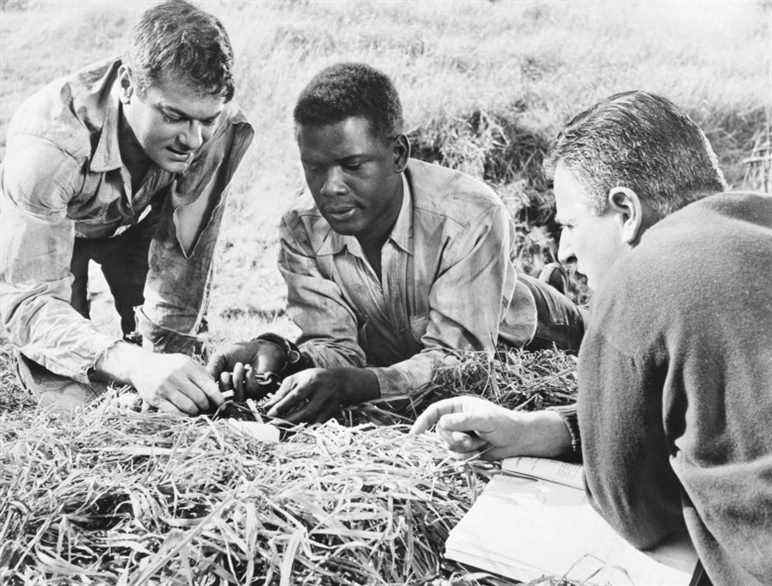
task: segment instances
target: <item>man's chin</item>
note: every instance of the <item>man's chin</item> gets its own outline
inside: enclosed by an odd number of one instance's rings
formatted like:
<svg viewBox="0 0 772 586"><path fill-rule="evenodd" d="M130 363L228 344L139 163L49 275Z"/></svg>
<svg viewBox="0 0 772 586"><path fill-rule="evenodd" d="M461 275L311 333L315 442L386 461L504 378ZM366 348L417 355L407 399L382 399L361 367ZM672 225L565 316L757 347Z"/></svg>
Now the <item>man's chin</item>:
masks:
<svg viewBox="0 0 772 586"><path fill-rule="evenodd" d="M334 232L342 235L353 236L357 235L362 231L358 227L350 222L337 222L327 220Z"/></svg>
<svg viewBox="0 0 772 586"><path fill-rule="evenodd" d="M345 235L355 235L360 234L363 230L360 219L357 215L344 219L337 218L332 215L325 215L325 218L335 232Z"/></svg>

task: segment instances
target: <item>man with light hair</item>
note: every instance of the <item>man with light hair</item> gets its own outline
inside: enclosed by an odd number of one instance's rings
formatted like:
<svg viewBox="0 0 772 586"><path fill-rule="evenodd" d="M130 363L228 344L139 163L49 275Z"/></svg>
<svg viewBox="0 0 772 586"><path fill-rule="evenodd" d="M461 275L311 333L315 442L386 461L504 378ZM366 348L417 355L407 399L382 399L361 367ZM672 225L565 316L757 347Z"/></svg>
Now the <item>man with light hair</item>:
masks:
<svg viewBox="0 0 772 586"><path fill-rule="evenodd" d="M608 98L574 118L559 135L552 152L558 221L563 225L559 256L563 262L575 257L594 292L589 325L579 354L577 406L530 413L510 411L478 398L465 397L437 402L419 417L412 430L417 433L435 426L451 449L461 452L483 451L483 456L495 459L520 455L575 458L583 460L586 489L593 505L616 530L638 548L648 549L687 529L704 568L703 583L750 585L768 583L772 572L772 321L772 198L763 194L727 192L712 149L700 129L668 100L645 92L628 92Z"/></svg>
<svg viewBox="0 0 772 586"><path fill-rule="evenodd" d="M10 122L0 184L0 322L16 352L20 383L56 410L81 406L101 392L106 381L132 384L147 403L163 410L193 414L211 409L224 400L214 382L190 355L201 351L200 333L205 327L205 310L214 250L230 182L254 133L234 101L233 52L227 33L218 19L183 0L168 0L145 11L133 28L129 49L123 58L111 59L49 84L23 103ZM87 284L89 260L100 264L120 316L124 340L101 331L90 321Z"/></svg>

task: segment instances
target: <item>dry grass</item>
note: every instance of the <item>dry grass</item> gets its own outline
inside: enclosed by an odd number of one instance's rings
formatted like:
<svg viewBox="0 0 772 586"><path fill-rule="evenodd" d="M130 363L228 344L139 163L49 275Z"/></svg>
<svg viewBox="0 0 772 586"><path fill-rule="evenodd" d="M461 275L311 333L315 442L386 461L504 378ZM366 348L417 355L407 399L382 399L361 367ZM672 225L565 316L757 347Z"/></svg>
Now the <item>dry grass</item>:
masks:
<svg viewBox="0 0 772 586"><path fill-rule="evenodd" d="M12 413L33 408L35 404L32 396L21 388L15 375L11 348L5 344L1 335L0 337L0 414L7 412Z"/></svg>
<svg viewBox="0 0 772 586"><path fill-rule="evenodd" d="M489 469L450 457L433 436L407 437L405 426L342 426L337 422L285 430L280 444L264 444L238 430L228 419L182 418L118 408L110 396L101 403L71 417L54 417L31 410L0 414L0 582L4 583L231 584L376 584L439 583L452 577L459 584L492 583L480 574L470 574L441 558L448 532L471 505ZM478 352L462 356L460 366L440 372L432 386L412 403L370 405L349 411L347 418L393 424L443 396L472 392L518 410L572 402L575 391L574 359L548 350L533 354L511 350L492 362Z"/></svg>
<svg viewBox="0 0 772 586"><path fill-rule="evenodd" d="M351 409L343 416L342 421L349 423L372 421L387 424L412 422L430 404L444 398L461 395L476 395L511 409L531 411L554 405L564 405L574 402L577 390L576 371L576 358L560 351L542 350L537 352L509 349L501 349L492 360L483 352L461 353L456 364L438 369L431 384L412 397L376 401Z"/></svg>
<svg viewBox="0 0 772 586"><path fill-rule="evenodd" d="M334 422L311 429L296 428L287 440L270 446L251 439L222 420L176 418L158 414L139 414L105 404L70 421L31 414L23 422L0 419L0 583L9 584L28 582L46 583L193 584L311 583L316 584L400 584L423 581L439 576L443 543L450 529L469 506L478 488L477 478L460 463L447 458L431 436L407 438L402 428L342 427Z"/></svg>

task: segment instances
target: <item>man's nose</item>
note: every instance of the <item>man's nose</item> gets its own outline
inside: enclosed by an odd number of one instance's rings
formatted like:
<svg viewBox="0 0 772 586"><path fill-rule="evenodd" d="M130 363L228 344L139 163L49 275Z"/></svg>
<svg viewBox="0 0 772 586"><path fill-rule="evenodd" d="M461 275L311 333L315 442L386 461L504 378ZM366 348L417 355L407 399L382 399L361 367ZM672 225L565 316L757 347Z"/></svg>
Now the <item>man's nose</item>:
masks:
<svg viewBox="0 0 772 586"><path fill-rule="evenodd" d="M179 137L181 143L189 150L197 150L205 142L206 138L203 124L196 120L191 120L187 126L186 130Z"/></svg>
<svg viewBox="0 0 772 586"><path fill-rule="evenodd" d="M342 169L338 166L332 166L327 170L321 190L322 195L329 197L332 197L342 195L346 193L347 189Z"/></svg>
<svg viewBox="0 0 772 586"><path fill-rule="evenodd" d="M558 261L561 263L565 263L576 258L570 243L570 238L565 227L561 232L558 249Z"/></svg>

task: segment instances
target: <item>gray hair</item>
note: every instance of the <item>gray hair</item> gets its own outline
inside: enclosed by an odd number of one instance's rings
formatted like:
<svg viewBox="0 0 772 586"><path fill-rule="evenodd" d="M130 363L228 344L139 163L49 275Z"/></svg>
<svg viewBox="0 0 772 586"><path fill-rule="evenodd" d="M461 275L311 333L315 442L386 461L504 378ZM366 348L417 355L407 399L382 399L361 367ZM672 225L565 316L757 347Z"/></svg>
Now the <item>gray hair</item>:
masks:
<svg viewBox="0 0 772 586"><path fill-rule="evenodd" d="M593 210L597 215L605 212L609 190L615 187L628 187L663 217L704 196L726 190L726 183L718 166L716 155L701 129L668 99L642 91L630 91L613 95L575 116L558 135L547 161L549 173L560 162L587 188Z"/></svg>

